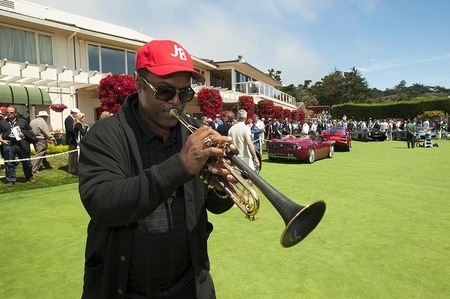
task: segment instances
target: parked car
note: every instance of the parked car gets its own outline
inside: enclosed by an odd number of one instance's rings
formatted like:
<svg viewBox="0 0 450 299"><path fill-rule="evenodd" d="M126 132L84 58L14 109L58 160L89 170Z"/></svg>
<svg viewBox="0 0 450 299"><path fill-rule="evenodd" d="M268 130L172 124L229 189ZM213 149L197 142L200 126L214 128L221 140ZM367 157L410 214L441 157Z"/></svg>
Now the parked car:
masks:
<svg viewBox="0 0 450 299"><path fill-rule="evenodd" d="M426 136L426 134L430 134L431 139L436 137L436 133L434 130L424 131L426 130L422 127L418 127L420 126L416 127L416 131L417 135L416 136L418 140L425 140ZM406 130L402 130L398 131L394 131L392 137L393 140L406 141Z"/></svg>
<svg viewBox="0 0 450 299"><path fill-rule="evenodd" d="M393 131L392 136L392 140L405 141L406 141L406 130L395 130L397 131Z"/></svg>
<svg viewBox="0 0 450 299"><path fill-rule="evenodd" d="M350 151L351 147L351 140L352 142L351 134L347 131L345 127L332 127L332 128L325 130L322 132L322 136L323 140L331 140L335 141L335 149L342 149L346 151Z"/></svg>
<svg viewBox="0 0 450 299"><path fill-rule="evenodd" d="M387 135L376 128L361 128L363 129L358 129L352 132L351 135L352 140L363 141L384 141L387 139Z"/></svg>
<svg viewBox="0 0 450 299"><path fill-rule="evenodd" d="M315 160L326 158L332 158L334 153L334 141L330 140L326 140L316 135L307 135L300 137L296 137L291 135L280 139L273 139L267 142L267 150L269 159L272 160L278 159L291 160L305 161L312 164Z"/></svg>
<svg viewBox="0 0 450 299"><path fill-rule="evenodd" d="M424 127L417 126L416 128L417 138L418 139L426 140L426 135L429 134L429 137L432 138L436 138L436 134L435 130L425 130Z"/></svg>

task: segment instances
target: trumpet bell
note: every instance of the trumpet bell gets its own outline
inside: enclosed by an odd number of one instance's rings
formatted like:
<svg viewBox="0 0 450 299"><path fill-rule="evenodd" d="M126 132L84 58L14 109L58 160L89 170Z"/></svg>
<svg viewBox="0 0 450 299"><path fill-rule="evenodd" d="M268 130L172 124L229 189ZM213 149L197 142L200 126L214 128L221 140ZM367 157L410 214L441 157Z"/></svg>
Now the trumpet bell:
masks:
<svg viewBox="0 0 450 299"><path fill-rule="evenodd" d="M287 248L295 245L304 239L318 224L321 220L324 214L326 209L326 205L324 201L318 201L304 207L295 203L291 202L291 206L289 207L290 213L282 213L281 216L285 222L286 226L281 236L280 242L283 247Z"/></svg>
<svg viewBox="0 0 450 299"><path fill-rule="evenodd" d="M230 184L218 176L212 176L215 183L219 184L222 188L241 210L249 220L256 220L259 207L259 199L255 190L249 184L245 179L249 179L266 197L282 217L286 226L283 232L280 240L282 247L290 247L295 245L304 239L318 224L321 220L326 210L326 204L322 201L318 201L306 206L302 206L292 201L281 193L268 183L256 172L248 166L245 162L235 155L231 154L231 151L224 152L240 172L239 174L222 159L218 159L230 172L240 184ZM181 118L176 109L172 109L169 114L178 120L189 132L193 133L198 129ZM205 183L212 189L214 185L210 181L211 174L208 174L203 178Z"/></svg>

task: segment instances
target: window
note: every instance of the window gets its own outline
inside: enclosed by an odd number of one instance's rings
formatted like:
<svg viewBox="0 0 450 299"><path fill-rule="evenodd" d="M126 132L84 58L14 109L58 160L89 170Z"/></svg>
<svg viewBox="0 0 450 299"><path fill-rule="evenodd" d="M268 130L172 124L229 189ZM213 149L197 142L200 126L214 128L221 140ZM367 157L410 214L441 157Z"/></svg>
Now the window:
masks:
<svg viewBox="0 0 450 299"><path fill-rule="evenodd" d="M88 45L88 52L89 66L89 70L94 71L100 71L100 63L99 59L100 55L99 51L99 47L94 45Z"/></svg>
<svg viewBox="0 0 450 299"><path fill-rule="evenodd" d="M191 84L198 85L202 85L205 83L195 80L193 77L191 80ZM194 70L200 73L204 76L205 76L205 72L204 71L197 68L194 68Z"/></svg>
<svg viewBox="0 0 450 299"><path fill-rule="evenodd" d="M42 35L43 34L38 34L38 41L39 59L39 63L42 64L46 64L53 65L53 64L52 41L50 36Z"/></svg>
<svg viewBox="0 0 450 299"><path fill-rule="evenodd" d="M101 47L101 60L102 72L109 73L107 72L118 74L124 74L126 73L125 68L126 63L125 60L125 51L121 50L112 49L112 48Z"/></svg>
<svg viewBox="0 0 450 299"><path fill-rule="evenodd" d="M246 84L241 84L247 82L252 81L252 78L248 76L237 71L235 72L236 86L236 91L245 93L249 93L249 92L246 87Z"/></svg>
<svg viewBox="0 0 450 299"><path fill-rule="evenodd" d="M132 75L134 73L136 58L136 53L132 52L127 52L127 74Z"/></svg>
<svg viewBox="0 0 450 299"><path fill-rule="evenodd" d="M236 76L236 83L247 82L252 81L252 78L251 77L237 71L235 72Z"/></svg>
<svg viewBox="0 0 450 299"><path fill-rule="evenodd" d="M222 71L211 71L210 74L210 81L211 86L219 87L224 88L231 89L231 74L228 70L224 71L220 70Z"/></svg>
<svg viewBox="0 0 450 299"><path fill-rule="evenodd" d="M18 62L23 62L27 61L32 64L46 64L53 65L52 40L51 36L41 34L29 31L0 26L0 59L6 58L11 61Z"/></svg>
<svg viewBox="0 0 450 299"><path fill-rule="evenodd" d="M88 47L89 71L99 71L104 73L127 74L132 75L134 71L135 62L136 58L136 53L134 52L97 45L89 44Z"/></svg>

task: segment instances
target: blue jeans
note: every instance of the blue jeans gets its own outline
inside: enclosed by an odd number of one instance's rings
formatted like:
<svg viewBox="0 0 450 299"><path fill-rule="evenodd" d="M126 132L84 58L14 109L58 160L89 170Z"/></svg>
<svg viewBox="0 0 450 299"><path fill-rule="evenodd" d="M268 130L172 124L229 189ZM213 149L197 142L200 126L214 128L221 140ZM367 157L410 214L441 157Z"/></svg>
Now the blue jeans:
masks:
<svg viewBox="0 0 450 299"><path fill-rule="evenodd" d="M19 159L30 159L30 153L24 150L18 142L14 144L8 145L3 144L3 152L5 160L14 160L17 154ZM16 182L16 178L15 163L13 162L5 162L5 166L6 178L7 182ZM32 168L30 160L21 161L23 167L23 171L26 179L28 180L33 177L32 172Z"/></svg>

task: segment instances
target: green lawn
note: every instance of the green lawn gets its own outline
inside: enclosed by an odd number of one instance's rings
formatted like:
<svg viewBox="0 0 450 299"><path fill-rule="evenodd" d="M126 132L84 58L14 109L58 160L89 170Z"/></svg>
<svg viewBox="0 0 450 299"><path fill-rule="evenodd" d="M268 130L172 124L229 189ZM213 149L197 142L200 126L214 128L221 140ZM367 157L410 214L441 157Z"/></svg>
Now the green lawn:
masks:
<svg viewBox="0 0 450 299"><path fill-rule="evenodd" d="M260 218L253 222L244 219L243 215L236 207L224 215L209 215L215 227L209 242L211 266L218 298L450 298L450 165L448 158L450 151L450 141L440 139L438 148L419 148L407 150L405 142L380 142L368 143L354 142L352 152L336 152L333 159L319 160L312 164L263 162L262 176L282 193L301 205L306 205L316 200L326 200L327 212L318 227L302 242L291 248L282 248L279 239L285 224L266 198L261 196ZM79 200L76 183L1 194L0 205L0 255L0 298L79 298L81 293L86 225L88 218Z"/></svg>

